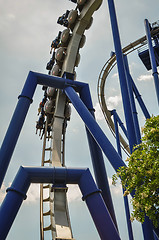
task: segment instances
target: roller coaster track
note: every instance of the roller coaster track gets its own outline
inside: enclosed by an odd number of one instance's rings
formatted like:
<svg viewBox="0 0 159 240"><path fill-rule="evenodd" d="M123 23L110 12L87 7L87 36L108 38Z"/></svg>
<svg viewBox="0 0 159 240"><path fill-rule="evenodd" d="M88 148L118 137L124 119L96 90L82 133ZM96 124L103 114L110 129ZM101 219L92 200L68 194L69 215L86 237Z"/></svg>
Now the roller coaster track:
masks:
<svg viewBox="0 0 159 240"><path fill-rule="evenodd" d="M105 90L105 86L107 78L113 68L115 67L116 63L116 56L115 54L106 62L101 71L98 79L97 90L98 97L99 103L105 119L114 137L116 137L114 124L111 118L111 111L108 110L106 102ZM141 38L128 45L122 49L123 54L127 55L143 46L147 44L146 36L145 36ZM130 153L129 145L122 136L120 133L120 141L122 149L126 152L127 155L131 154ZM151 31L151 36L153 37L158 34L159 34L159 28L155 29L156 30Z"/></svg>
<svg viewBox="0 0 159 240"><path fill-rule="evenodd" d="M67 193L67 187L63 186L41 185L40 190L40 226L41 240L44 240L46 232L51 233L53 240L60 240L73 239L68 209L66 191ZM51 132L50 137L47 132L48 124L48 120L46 120L45 130L43 143L42 158L41 166L53 166L58 167L65 166L65 135L67 123L67 119L65 115L65 109L68 101L65 95L58 89L55 104L55 109L52 115L51 128ZM55 75L61 76L65 73L70 73L74 74L75 70L74 68L78 66L77 61L78 56L79 58L79 50L81 46L81 42L84 37L84 31L87 29L91 22L93 13L101 6L102 0L86 0L84 4L80 10L75 23L72 28L71 25L72 34L69 33L70 40L67 46L65 46L65 50L66 54L62 62L56 62L61 65L61 72ZM52 68L51 74L55 76Z"/></svg>

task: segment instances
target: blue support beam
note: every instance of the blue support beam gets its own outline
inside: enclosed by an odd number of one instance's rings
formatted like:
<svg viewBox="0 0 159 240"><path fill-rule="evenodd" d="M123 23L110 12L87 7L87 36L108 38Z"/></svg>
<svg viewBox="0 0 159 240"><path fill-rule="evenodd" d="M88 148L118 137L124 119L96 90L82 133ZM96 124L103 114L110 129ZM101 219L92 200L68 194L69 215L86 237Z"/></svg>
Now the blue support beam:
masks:
<svg viewBox="0 0 159 240"><path fill-rule="evenodd" d="M126 128L125 128L123 123L117 113L116 110L112 110L111 113L114 117L114 114L117 121L119 124L119 125L121 128L123 132L127 138L128 140L128 136Z"/></svg>
<svg viewBox="0 0 159 240"><path fill-rule="evenodd" d="M134 240L133 232L132 228L132 224L130 218L130 211L129 207L128 196L124 196L124 204L125 208L126 217L128 232L129 240ZM123 188L122 187L123 195L124 195L124 191L125 192Z"/></svg>
<svg viewBox="0 0 159 240"><path fill-rule="evenodd" d="M132 85L134 94L135 94L137 100L144 115L146 119L149 119L151 117L146 107L146 106L143 101L141 97L141 95L138 90L132 78L131 79Z"/></svg>
<svg viewBox="0 0 159 240"><path fill-rule="evenodd" d="M148 20L146 18L144 21L146 33L146 36L148 44L150 59L152 70L153 73L152 73L154 80L155 84L156 92L158 103L159 105L159 79L157 70L157 66L155 58L154 50L152 44L150 29Z"/></svg>
<svg viewBox="0 0 159 240"><path fill-rule="evenodd" d="M26 198L26 194L31 183L36 183L67 184L78 184L83 196L83 199L86 203L96 227L98 232L101 239L107 239L120 240L118 233L101 196L100 190L97 187L89 170L90 169L72 169L66 168L36 167L32 168L26 167L21 167L18 172L16 177L11 186L7 191L7 194L4 200L0 209L0 239L5 240L11 227L22 203L25 198Z"/></svg>
<svg viewBox="0 0 159 240"><path fill-rule="evenodd" d="M131 153L133 151L133 147L137 142L135 131L134 123L132 114L131 107L128 90L125 70L123 56L121 45L116 15L115 9L114 2L113 0L108 0L108 4L110 16L112 30L114 43L116 55L118 71L119 75L120 84L123 102L124 110L125 117L128 134L130 149ZM144 238L146 240L154 239L152 229L149 223L146 226L147 221L147 219L144 224L142 226L143 230Z"/></svg>
<svg viewBox="0 0 159 240"><path fill-rule="evenodd" d="M5 137L0 150L0 188L1 186L8 167L16 144L20 133L27 114L30 105L32 101L32 98L34 94L36 87L37 83L35 78L33 77L32 73L29 73L28 77L25 84L21 94L19 97L19 101L18 102L12 118Z"/></svg>
<svg viewBox="0 0 159 240"><path fill-rule="evenodd" d="M133 147L137 142L135 132L135 128L133 119L132 114L130 101L128 89L127 84L125 69L124 64L123 55L122 51L121 44L118 27L115 9L114 2L113 0L108 0L108 4L110 16L112 30L114 43L116 56L118 71L119 75L120 85L123 102L124 111L127 129L130 149L131 153L133 151Z"/></svg>
<svg viewBox="0 0 159 240"><path fill-rule="evenodd" d="M118 229L115 215L115 213L112 200L109 185L106 170L103 157L102 152L100 148L94 139L91 134L86 127L86 131L88 140L91 157L94 171L96 180L98 186L102 191L102 196L105 203L113 220L113 221L116 226ZM81 99L88 109L92 115L95 120L93 105L89 88L89 85L85 85L80 91L79 93Z"/></svg>
<svg viewBox="0 0 159 240"><path fill-rule="evenodd" d="M79 97L75 91L72 87L66 87L64 91L65 91L66 94L71 101L73 105L79 114L81 118L85 124L95 140L100 147L103 151L108 159L113 168L114 168L116 172L118 168L122 166L126 166L125 164L108 139L97 123L92 115L87 108L83 102Z"/></svg>
<svg viewBox="0 0 159 240"><path fill-rule="evenodd" d="M117 117L116 110L113 110L112 113L113 113L114 125L116 137L117 151L121 158L122 158L121 148L120 143L119 132L118 125L118 121L116 115Z"/></svg>
<svg viewBox="0 0 159 240"><path fill-rule="evenodd" d="M52 76L47 75L33 72L29 72L28 76L25 83L22 91L19 97L18 96L19 100L18 102L12 118L6 134L1 147L0 152L0 188L1 186L6 173L13 153L18 139L24 122L32 100L37 84L42 85L44 85L57 88L59 89L63 89L67 86L73 86L78 92L84 85L85 87L85 83L77 82L76 83L69 79Z"/></svg>
<svg viewBox="0 0 159 240"><path fill-rule="evenodd" d="M37 84L50 86L56 88L63 89L72 102L85 124L88 130L91 134L94 139L99 146L104 152L110 162L115 170L116 171L121 166L125 166L125 164L121 158L98 125L92 115L74 90L80 92L84 102L90 102L90 95L87 96L83 93L87 90L87 84L79 82L75 82L65 78L67 77L62 78L36 73L30 72L27 79L21 94L16 108L11 121L9 128L7 132L0 151L0 185L1 185L5 175L10 162L11 157L13 152L20 133L22 127L33 96L36 88ZM8 196L4 202L5 208L1 208L1 213L0 217L5 215L5 220L11 222L11 218L9 218L4 214L4 210L10 205L10 207L16 205L17 211L16 208L13 212L14 206L12 209L13 213L14 217L15 217L20 206L22 202L25 197L25 192L14 189L14 183L13 187L8 190L9 191L7 195ZM45 181L45 176L44 172L39 170L38 177L40 173L41 181ZM31 175L33 182L36 182L36 174L34 171L34 177ZM26 191L29 186L25 181L24 187ZM63 181L61 179L62 175L57 174L59 181ZM98 226L100 232L105 230L101 230L102 226ZM74 174L70 173L72 177L76 177ZM90 207L91 211L93 212L93 207ZM148 233L147 236L150 236L150 232L148 228L149 235ZM116 238L111 239L119 239L115 233ZM12 205L9 202L13 199ZM98 222L96 218L96 224L98 225ZM73 183L73 178L70 182ZM31 170L28 172L31 174ZM52 182L52 176L50 180ZM94 213L90 213L93 215L94 217ZM57 180L56 172L55 175ZM149 238L144 238L146 240ZM105 237L102 239L106 239Z"/></svg>
<svg viewBox="0 0 159 240"><path fill-rule="evenodd" d="M141 137L139 123L137 113L138 115L136 108L135 101L133 93L132 82L132 78L130 74L128 62L127 57L128 56L124 55L125 70L126 72L127 82L129 94L130 100L133 116L134 121L135 131L137 142L137 144L140 144L141 142Z"/></svg>
<svg viewBox="0 0 159 240"><path fill-rule="evenodd" d="M124 204L125 208L126 218L127 223L128 231L129 240L134 240L132 228L132 225L130 219L130 213L128 200L128 196L123 196L124 198ZM116 110L111 111L113 112L114 124L116 136L117 150L121 158L122 158L121 148L120 144L119 131L118 126L118 122ZM123 193L124 195L124 190L122 187Z"/></svg>
<svg viewBox="0 0 159 240"><path fill-rule="evenodd" d="M118 229L115 213L112 200L110 191L109 184L105 167L103 156L101 150L96 142L86 127L86 131L91 155L94 172L96 181L99 188L100 190L101 188L101 193L104 201L107 207L113 221L117 229Z"/></svg>

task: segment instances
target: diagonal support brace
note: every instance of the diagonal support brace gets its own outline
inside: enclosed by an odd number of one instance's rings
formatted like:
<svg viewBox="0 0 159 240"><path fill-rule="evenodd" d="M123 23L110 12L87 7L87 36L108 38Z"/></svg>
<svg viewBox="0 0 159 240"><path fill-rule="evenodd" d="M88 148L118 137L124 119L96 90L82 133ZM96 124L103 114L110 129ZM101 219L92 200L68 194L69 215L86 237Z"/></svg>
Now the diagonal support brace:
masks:
<svg viewBox="0 0 159 240"><path fill-rule="evenodd" d="M66 87L64 91L70 100L82 119L86 125L88 129L97 143L103 151L108 159L113 168L114 168L116 172L118 168L122 166L126 166L124 162L116 151L115 149L106 136L97 123L92 115L89 111L85 104L83 102L79 97L75 91L72 87Z"/></svg>

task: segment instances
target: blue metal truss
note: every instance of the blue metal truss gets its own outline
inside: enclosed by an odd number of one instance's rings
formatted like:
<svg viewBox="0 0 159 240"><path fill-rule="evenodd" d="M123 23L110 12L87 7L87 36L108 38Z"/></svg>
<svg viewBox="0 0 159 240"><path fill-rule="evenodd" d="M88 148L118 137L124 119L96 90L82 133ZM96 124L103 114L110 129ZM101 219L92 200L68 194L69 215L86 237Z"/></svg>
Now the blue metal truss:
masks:
<svg viewBox="0 0 159 240"><path fill-rule="evenodd" d="M47 75L38 73L30 72L28 76L21 94L19 100L9 127L3 142L0 152L0 175L1 185L10 162L12 155L27 113L33 97L37 84L49 86L63 90L68 97L79 114L84 123L85 123L87 132L95 175L98 186L102 191L102 199L104 199L104 208L107 210L102 210L103 212L102 222L96 219L98 214L98 209L94 210L96 212L92 214L93 220L95 214L95 224L102 240L107 236L102 234L109 234L110 239L120 239L116 228L114 224L115 223L115 217L108 184L104 161L101 151L101 148L115 171L122 166L126 166L122 159L95 120L92 102L88 84L67 79L66 75L62 78ZM20 185L16 179L12 186L8 191L7 197L1 207L0 211L0 227L2 236L8 233L9 230L14 219L9 221L9 227L6 222L6 228L4 228L4 221L3 217L5 211L5 219L11 219L10 214L15 216L23 200L30 183L26 182L20 188L27 187L25 192L18 190L16 184ZM37 175L39 176L38 181L39 183L43 182L54 183L54 177L56 180L56 175L52 174L51 180L44 179L45 171L41 168L29 168L32 174L30 179L37 179ZM58 183L70 183L68 182L63 182L63 175L62 173ZM149 225L149 220L145 224L151 235L151 229ZM10 200L12 197L15 199L10 206ZM92 210L94 207L94 202L90 203ZM153 239L148 234L146 239ZM88 188L91 187L91 180L88 184ZM109 223L112 227L105 228ZM112 221L108 213L112 216L114 223ZM57 172L52 169L46 171L49 171ZM105 227L100 226L105 222ZM67 171L62 169L56 171ZM102 200L94 200L98 202ZM106 233L103 229L107 229ZM75 172L78 171L74 169Z"/></svg>
<svg viewBox="0 0 159 240"><path fill-rule="evenodd" d="M108 211L112 223L113 229L109 228L105 231L108 233L103 233L99 230L99 236L105 236L102 234L110 234L111 238L116 239L120 239L118 233L114 210L110 193L104 161L101 150L101 148L108 158L114 169L117 170L121 166L125 166L125 164L108 139L95 120L93 107L88 84L66 79L66 73L63 78L56 77L38 73L30 72L28 76L21 94L18 98L19 99L14 113L0 151L0 183L2 183L6 173L21 130L35 91L37 84L53 87L63 90L69 98L84 122L85 123L90 149L97 183L102 192L102 196L104 200L105 207ZM10 215L16 216L16 212L19 208L24 198L24 194L18 190L16 185L17 181L15 180L12 187L8 191L7 197L1 207L0 212L1 219L0 224L2 240L8 232L14 219L12 221ZM14 203L13 199L10 207L7 207L12 197L16 199ZM106 218L101 216L105 223L108 225ZM101 224L97 221L96 225L103 225L103 223ZM4 220L4 211L5 215L6 223ZM39 174L37 169L35 176L36 179L36 173ZM101 228L97 226L97 230ZM39 180L40 183L43 180ZM105 240L105 237L101 238ZM79 92L79 95L76 93Z"/></svg>

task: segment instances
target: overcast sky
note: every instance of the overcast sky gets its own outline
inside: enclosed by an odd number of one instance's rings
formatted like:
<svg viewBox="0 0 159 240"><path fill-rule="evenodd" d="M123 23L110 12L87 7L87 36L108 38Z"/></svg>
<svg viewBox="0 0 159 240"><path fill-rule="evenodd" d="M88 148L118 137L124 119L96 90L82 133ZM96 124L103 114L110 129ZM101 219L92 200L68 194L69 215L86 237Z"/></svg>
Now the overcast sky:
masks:
<svg viewBox="0 0 159 240"><path fill-rule="evenodd" d="M30 70L47 74L45 67L51 56L49 55L51 41L57 36L58 32L65 28L56 23L59 16L63 14L66 10L75 9L75 4L67 0L22 0L0 0L0 80L1 84L0 93L0 122L1 126L0 137L1 143L3 139L17 102L17 98L20 93L28 74ZM77 74L77 80L89 83L98 122L115 147L115 142L105 122L99 107L97 96L97 82L99 74L103 66L110 56L110 52L114 50L107 1L105 0L100 8L94 15L93 25L89 30L85 32L86 38L86 43L84 47L80 52L81 56L81 60L79 66L76 70ZM38 118L37 113L38 106L43 96L43 92L39 86L36 92L22 131L1 191L0 202L4 198L6 187L12 182L18 170L20 165L40 166L41 162L41 156L42 142L35 133L35 125ZM145 35L144 20L146 17L152 23L159 19L158 13L159 5L158 0L119 0L115 1L122 46L123 47ZM20 239L26 240L29 239L39 239L39 186L33 185L28 194L28 198L24 203L8 236L7 240ZM89 167L93 174L89 151L84 126L77 114L72 108L72 113L71 120L68 124L66 140L66 165L69 167ZM74 238L78 240L90 239L95 240L99 238L85 204L81 199L80 193L77 187L71 185L69 197L69 201ZM141 63L136 51L129 56L129 64L132 75L144 99L151 114L158 115L157 103L151 71L148 73ZM117 71L115 67L108 79L108 82L105 89L107 102L109 109L116 108L122 118L123 114ZM111 188L122 240L128 240L123 211L123 204L120 195L120 185ZM142 240L141 230L139 225L135 222L133 225L136 239ZM110 185L113 169L105 158ZM142 126L144 123L143 115L139 114ZM83 150L79 151L79 146Z"/></svg>

